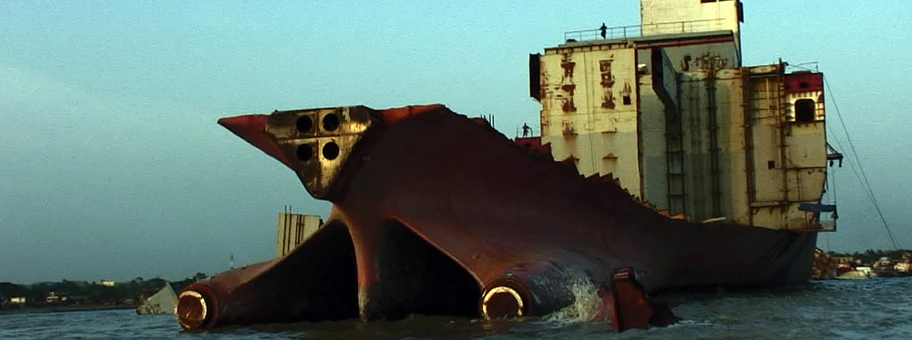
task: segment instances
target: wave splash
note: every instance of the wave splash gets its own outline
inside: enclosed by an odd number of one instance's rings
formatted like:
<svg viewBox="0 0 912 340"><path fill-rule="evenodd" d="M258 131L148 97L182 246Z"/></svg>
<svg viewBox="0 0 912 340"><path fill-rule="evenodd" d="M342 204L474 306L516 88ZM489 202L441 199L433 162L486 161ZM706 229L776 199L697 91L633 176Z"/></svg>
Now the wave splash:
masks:
<svg viewBox="0 0 912 340"><path fill-rule="evenodd" d="M547 315L543 318L546 322L554 324L558 326L590 322L599 312L603 305L602 299L598 294L598 287L586 278L578 277L567 283L575 299L574 303L557 311Z"/></svg>

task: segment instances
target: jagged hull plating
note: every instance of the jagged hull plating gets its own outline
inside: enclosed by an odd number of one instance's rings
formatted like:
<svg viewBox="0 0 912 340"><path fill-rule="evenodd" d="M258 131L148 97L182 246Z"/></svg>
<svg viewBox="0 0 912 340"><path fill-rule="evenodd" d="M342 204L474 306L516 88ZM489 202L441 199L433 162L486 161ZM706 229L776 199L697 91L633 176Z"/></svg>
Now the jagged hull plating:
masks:
<svg viewBox="0 0 912 340"><path fill-rule="evenodd" d="M704 285L769 285L808 281L816 234L728 224L699 224L665 217L635 201L615 182L605 177L582 178L572 166L519 147L482 121L470 119L436 105L376 111L362 107L277 112L270 115L241 116L220 120L221 124L296 171L312 196L332 202L334 207L325 227L284 258L213 277L182 291L179 314L185 328L210 327L218 325L360 317L365 320L399 318L412 313L492 317L526 315L543 316L574 303L573 283L600 285L609 281L614 268L634 267L638 281L649 291ZM336 153L324 153L330 143L341 144ZM337 118L337 126L313 124Z"/></svg>

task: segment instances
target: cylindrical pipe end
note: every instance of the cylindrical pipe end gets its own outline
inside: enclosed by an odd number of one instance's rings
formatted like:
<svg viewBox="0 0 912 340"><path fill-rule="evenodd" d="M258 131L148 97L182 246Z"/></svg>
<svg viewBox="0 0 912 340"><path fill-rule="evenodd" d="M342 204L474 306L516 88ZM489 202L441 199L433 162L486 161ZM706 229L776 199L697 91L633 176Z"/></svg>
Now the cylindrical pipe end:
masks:
<svg viewBox="0 0 912 340"><path fill-rule="evenodd" d="M500 279L487 285L482 294L479 308L481 316L486 320L502 318L514 318L518 317L529 316L532 308L532 304L531 295L526 287L521 283L515 280L509 279Z"/></svg>
<svg viewBox="0 0 912 340"><path fill-rule="evenodd" d="M189 330L201 328L206 326L212 322L215 318L217 311L213 308L216 302L207 297L205 293L194 289L187 289L180 293L178 297L177 315L178 321L182 328Z"/></svg>
<svg viewBox="0 0 912 340"><path fill-rule="evenodd" d="M508 318L520 317L523 316L524 303L522 298L517 291L509 287L503 286L498 286L487 291L483 296L481 308L482 315L485 319Z"/></svg>

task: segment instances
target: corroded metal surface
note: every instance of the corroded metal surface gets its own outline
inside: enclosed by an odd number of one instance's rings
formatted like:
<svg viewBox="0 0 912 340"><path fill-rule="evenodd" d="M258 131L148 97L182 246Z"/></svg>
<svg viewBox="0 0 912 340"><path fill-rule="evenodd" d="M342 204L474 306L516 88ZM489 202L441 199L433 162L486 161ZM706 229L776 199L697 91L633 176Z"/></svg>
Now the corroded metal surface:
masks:
<svg viewBox="0 0 912 340"><path fill-rule="evenodd" d="M633 268L621 268L615 270L610 285L601 286L599 293L603 300L603 307L596 316L594 320L603 320L610 321L614 329L620 332L626 330L635 328L646 329L652 326L667 326L678 321L667 304L650 302L643 291L643 287L636 281Z"/></svg>
<svg viewBox="0 0 912 340"><path fill-rule="evenodd" d="M285 321L314 321L359 317L364 320L397 319L413 313L491 317L547 315L577 302L573 284L583 282L597 287L612 281L613 269L633 267L645 291L704 285L760 285L807 281L815 235L721 223L701 224L668 218L632 199L618 184L601 176L581 177L574 166L518 146L482 121L469 119L438 105L379 110L360 107L275 112L271 115L250 115L221 119L222 125L294 170L312 196L334 203L325 227L283 258L227 272L187 288L206 298L203 304L188 298L186 317L179 311L184 328ZM311 117L315 126L322 125L328 112L339 113L339 124L354 127L337 134L295 126L302 117ZM338 144L336 155L314 146L311 154L297 152L301 145L321 145Z"/></svg>

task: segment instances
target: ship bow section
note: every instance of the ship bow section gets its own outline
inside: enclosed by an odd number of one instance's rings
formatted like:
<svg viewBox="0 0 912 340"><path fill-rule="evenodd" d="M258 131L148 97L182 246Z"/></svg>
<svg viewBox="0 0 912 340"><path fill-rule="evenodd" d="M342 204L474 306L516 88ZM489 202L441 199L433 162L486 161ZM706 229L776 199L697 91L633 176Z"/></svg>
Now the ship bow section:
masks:
<svg viewBox="0 0 912 340"><path fill-rule="evenodd" d="M337 292L334 287L344 287L345 303L337 307L339 317L359 316L365 320L400 318L413 313L444 315L475 315L487 318L549 315L599 293L617 268L630 268L647 291L685 285L758 284L773 282L774 277L797 275L789 270L801 251L793 251L792 232L731 225L712 226L671 219L634 200L610 175L582 177L571 160L563 163L516 145L482 119L471 119L438 105L375 110L362 106L281 111L266 115L248 115L222 119L219 123L293 170L313 197L334 203L325 227L287 256L261 272L210 284L211 292L202 288L183 299L190 325L213 323L216 317L228 324L284 320L323 320L310 313L319 313L322 304L335 304L321 294ZM325 285L321 275L335 266L346 275L337 277L340 284ZM601 296L588 315L604 315L609 305ZM335 254L333 263L320 260L323 251ZM339 252L328 250L337 242ZM299 301L284 306L278 301Z"/></svg>

